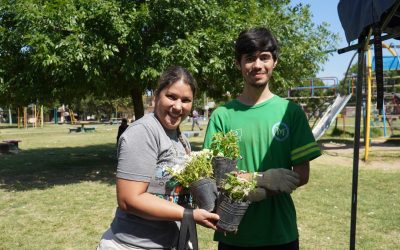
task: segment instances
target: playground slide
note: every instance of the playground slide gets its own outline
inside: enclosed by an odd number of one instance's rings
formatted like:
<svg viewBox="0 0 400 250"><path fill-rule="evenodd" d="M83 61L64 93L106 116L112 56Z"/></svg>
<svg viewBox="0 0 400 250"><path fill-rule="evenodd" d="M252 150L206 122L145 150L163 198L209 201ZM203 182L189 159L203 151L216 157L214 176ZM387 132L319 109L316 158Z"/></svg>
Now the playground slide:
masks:
<svg viewBox="0 0 400 250"><path fill-rule="evenodd" d="M313 129L312 132L316 140L318 140L325 132L330 126L336 117L342 110L350 99L351 97L351 93L350 95L346 95L342 96L338 95L335 100L333 104L328 107L323 116L318 123Z"/></svg>

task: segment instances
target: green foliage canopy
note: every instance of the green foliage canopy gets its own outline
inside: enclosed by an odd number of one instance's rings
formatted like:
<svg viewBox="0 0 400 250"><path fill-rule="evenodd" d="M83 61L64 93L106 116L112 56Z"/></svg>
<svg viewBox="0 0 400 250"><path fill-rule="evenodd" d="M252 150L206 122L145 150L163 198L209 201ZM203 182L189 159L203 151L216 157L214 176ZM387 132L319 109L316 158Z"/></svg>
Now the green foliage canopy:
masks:
<svg viewBox="0 0 400 250"><path fill-rule="evenodd" d="M335 45L336 36L327 30L328 24L316 25L312 23L310 10L307 5L299 5L292 7L289 0L252 0L246 1L198 0L138 0L134 1L122 0L58 0L50 1L28 0L0 0L0 92L1 98L0 103L20 105L32 102L51 103L56 99L66 104L72 98L89 94L111 98L131 96L137 118L143 114L143 104L141 96L146 89L153 89L161 72L171 65L181 65L188 68L195 76L198 81L201 91L206 91L208 96L219 98L228 90L234 95L241 91L242 83L241 77L234 65L233 43L239 32L246 28L257 26L268 26L280 41L281 49L278 66L273 79L273 88L279 93L299 80L316 74L329 55L323 52Z"/></svg>

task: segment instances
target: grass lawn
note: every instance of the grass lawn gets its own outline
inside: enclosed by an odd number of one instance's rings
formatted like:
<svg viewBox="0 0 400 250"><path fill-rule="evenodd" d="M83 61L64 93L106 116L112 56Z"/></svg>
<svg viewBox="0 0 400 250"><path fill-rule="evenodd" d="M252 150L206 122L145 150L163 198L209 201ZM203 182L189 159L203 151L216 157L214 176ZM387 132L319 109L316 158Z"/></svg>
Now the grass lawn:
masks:
<svg viewBox="0 0 400 250"><path fill-rule="evenodd" d="M11 139L20 139L21 153L14 155L0 155L0 249L95 249L101 235L111 222L116 207L115 186L116 151L115 144L118 125L97 125L96 131L91 133L68 133L69 125L46 125L45 128L18 129L14 128L0 129L0 140ZM293 195L297 210L301 249L347 249L349 244L352 168L352 157L332 154L326 154L312 162L311 176L309 184L295 191ZM399 187L400 167L382 168L362 166L359 173L359 182L357 224L357 249L398 249L400 245L400 191ZM200 249L216 249L216 244L212 240L212 231L198 226ZM377 152L371 153L371 161L383 159L390 164L400 157L399 150L385 153L384 158ZM196 150L201 148L203 134L197 137L191 137L192 147ZM191 124L185 123L182 130L190 129Z"/></svg>

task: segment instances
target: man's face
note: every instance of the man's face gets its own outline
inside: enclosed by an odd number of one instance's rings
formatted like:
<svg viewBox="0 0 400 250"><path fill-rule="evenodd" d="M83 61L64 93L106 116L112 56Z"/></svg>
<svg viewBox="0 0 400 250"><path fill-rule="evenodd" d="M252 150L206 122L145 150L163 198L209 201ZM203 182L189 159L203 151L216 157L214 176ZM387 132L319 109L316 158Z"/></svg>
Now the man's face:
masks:
<svg viewBox="0 0 400 250"><path fill-rule="evenodd" d="M236 63L241 72L243 77L246 84L257 88L266 86L271 78L273 70L276 65L277 61L274 61L273 57L271 52L259 51L253 54L246 54L242 55L241 61Z"/></svg>

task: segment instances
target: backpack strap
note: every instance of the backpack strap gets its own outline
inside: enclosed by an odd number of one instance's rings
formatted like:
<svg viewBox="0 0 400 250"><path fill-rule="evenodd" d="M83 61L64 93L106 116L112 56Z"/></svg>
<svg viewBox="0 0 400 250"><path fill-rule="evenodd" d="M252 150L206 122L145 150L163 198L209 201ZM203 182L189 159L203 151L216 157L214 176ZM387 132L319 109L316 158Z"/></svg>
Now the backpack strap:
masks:
<svg viewBox="0 0 400 250"><path fill-rule="evenodd" d="M197 235L196 224L193 217L193 209L185 209L184 212L183 218L181 224L180 232L178 242L178 246L177 250L185 250L189 249L198 250L198 240ZM192 245L193 246L188 246L188 245L189 240Z"/></svg>
<svg viewBox="0 0 400 250"><path fill-rule="evenodd" d="M179 127L177 129L177 135L179 140L183 146L187 155L190 155L191 152L189 147L185 141L182 136L182 134Z"/></svg>

